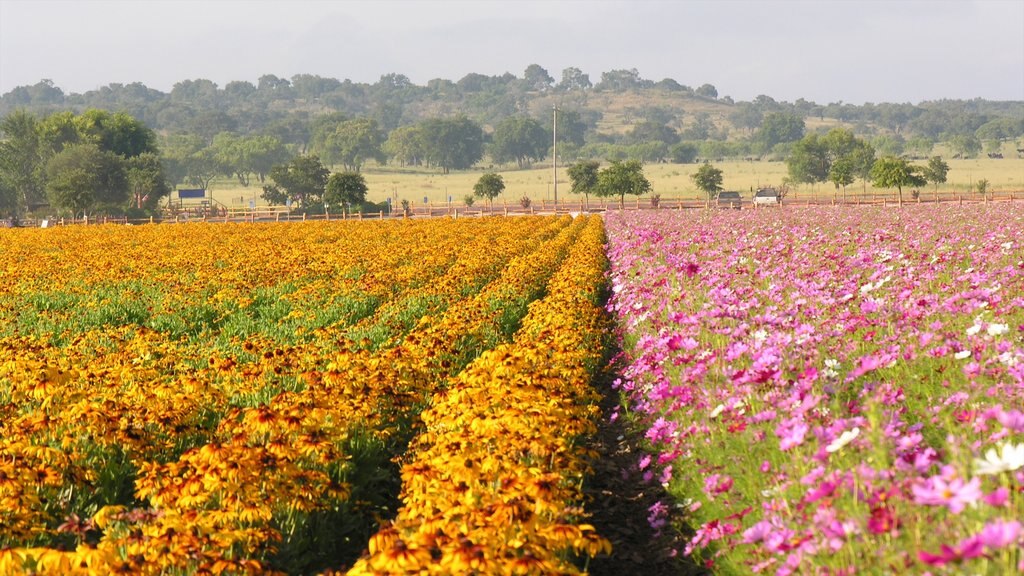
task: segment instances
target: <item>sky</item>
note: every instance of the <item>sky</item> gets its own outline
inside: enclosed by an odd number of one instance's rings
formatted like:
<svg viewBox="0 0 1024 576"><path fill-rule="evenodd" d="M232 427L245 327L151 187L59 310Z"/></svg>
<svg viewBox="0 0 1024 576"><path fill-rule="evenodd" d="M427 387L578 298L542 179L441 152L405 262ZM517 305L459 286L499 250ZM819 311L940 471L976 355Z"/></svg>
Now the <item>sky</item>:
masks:
<svg viewBox="0 0 1024 576"><path fill-rule="evenodd" d="M801 98L819 103L918 102L946 98L1024 101L1024 0L822 0L812 1L674 0L477 1L199 0L0 0L0 94L47 78L67 93L83 93L112 83L140 82L167 93L180 80L205 78L223 86L234 79L255 82L266 73L285 78L304 73L371 84L387 73L403 74L421 86L434 77L456 81L469 73L522 75L529 64L540 64L557 81L566 67L580 68L596 84L604 71L636 68L642 78L657 81L667 77L694 88L708 82L735 100L751 100L762 94L789 103Z"/></svg>

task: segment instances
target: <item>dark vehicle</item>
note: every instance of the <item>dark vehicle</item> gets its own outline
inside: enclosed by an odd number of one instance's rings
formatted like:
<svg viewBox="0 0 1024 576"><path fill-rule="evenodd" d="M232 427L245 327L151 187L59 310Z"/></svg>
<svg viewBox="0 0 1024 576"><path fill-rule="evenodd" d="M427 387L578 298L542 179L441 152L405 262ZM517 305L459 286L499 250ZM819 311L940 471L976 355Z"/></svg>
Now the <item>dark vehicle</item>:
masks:
<svg viewBox="0 0 1024 576"><path fill-rule="evenodd" d="M717 206L721 208L729 208L740 209L742 204L742 199L739 192L733 191L723 191L718 194L717 201Z"/></svg>
<svg viewBox="0 0 1024 576"><path fill-rule="evenodd" d="M753 205L774 205L781 204L781 196L778 190L771 188L762 188L757 190L752 200Z"/></svg>

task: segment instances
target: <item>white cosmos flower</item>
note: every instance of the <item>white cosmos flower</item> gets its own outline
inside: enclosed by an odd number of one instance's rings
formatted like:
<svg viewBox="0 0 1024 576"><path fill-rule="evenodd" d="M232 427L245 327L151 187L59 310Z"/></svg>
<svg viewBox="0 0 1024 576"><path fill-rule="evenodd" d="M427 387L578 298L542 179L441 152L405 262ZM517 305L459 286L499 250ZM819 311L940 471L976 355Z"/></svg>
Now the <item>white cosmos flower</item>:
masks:
<svg viewBox="0 0 1024 576"><path fill-rule="evenodd" d="M985 452L984 459L974 459L974 465L976 474L981 475L993 475L1005 472L1014 471L1024 467L1024 443L1015 445L1007 441L998 446L999 450L995 448L991 448Z"/></svg>
<svg viewBox="0 0 1024 576"><path fill-rule="evenodd" d="M1009 331L1009 326L1006 324L993 323L988 325L987 329L987 333L991 336L997 336L1005 334Z"/></svg>
<svg viewBox="0 0 1024 576"><path fill-rule="evenodd" d="M968 358L970 358L972 354L970 350L963 350L954 354L954 358L960 360Z"/></svg>
<svg viewBox="0 0 1024 576"><path fill-rule="evenodd" d="M713 409L709 415L710 419L715 419L724 411L725 407L723 404L719 404Z"/></svg>
<svg viewBox="0 0 1024 576"><path fill-rule="evenodd" d="M981 326L977 324L974 324L966 330L966 334L969 336L973 336L977 334L981 331Z"/></svg>
<svg viewBox="0 0 1024 576"><path fill-rule="evenodd" d="M825 447L828 453L834 453L840 450L855 439L860 433L859 427L855 427L850 430L845 431L838 437Z"/></svg>

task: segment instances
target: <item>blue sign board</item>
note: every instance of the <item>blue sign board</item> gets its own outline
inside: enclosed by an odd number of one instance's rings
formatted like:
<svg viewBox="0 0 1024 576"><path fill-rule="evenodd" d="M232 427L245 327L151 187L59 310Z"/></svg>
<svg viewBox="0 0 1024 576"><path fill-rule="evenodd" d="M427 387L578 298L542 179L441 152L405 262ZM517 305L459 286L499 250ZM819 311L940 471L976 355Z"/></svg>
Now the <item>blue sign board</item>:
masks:
<svg viewBox="0 0 1024 576"><path fill-rule="evenodd" d="M206 194L205 189L182 189L178 191L178 195L179 199L186 199L205 198Z"/></svg>

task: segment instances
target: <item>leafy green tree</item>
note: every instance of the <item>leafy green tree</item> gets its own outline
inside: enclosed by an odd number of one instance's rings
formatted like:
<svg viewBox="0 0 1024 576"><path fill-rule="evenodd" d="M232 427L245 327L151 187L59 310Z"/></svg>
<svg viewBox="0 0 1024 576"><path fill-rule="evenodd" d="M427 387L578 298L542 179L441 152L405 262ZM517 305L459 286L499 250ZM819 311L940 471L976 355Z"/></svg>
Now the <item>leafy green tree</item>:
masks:
<svg viewBox="0 0 1024 576"><path fill-rule="evenodd" d="M270 170L269 177L273 184L264 185L262 197L269 202L280 205L290 200L305 210L321 204L330 172L327 168L323 166L318 156L314 155L306 155L293 158L290 162L275 166Z"/></svg>
<svg viewBox="0 0 1024 576"><path fill-rule="evenodd" d="M976 189L978 193L983 196L987 193L989 182L987 179L980 179L976 184Z"/></svg>
<svg viewBox="0 0 1024 576"><path fill-rule="evenodd" d="M949 139L949 145L955 153L964 158L971 158L978 155L982 149L982 145L979 139L972 134L970 135L959 134Z"/></svg>
<svg viewBox="0 0 1024 576"><path fill-rule="evenodd" d="M524 80L529 90L538 91L545 91L550 88L554 81L546 69L537 64L531 64L526 69L524 73Z"/></svg>
<svg viewBox="0 0 1024 576"><path fill-rule="evenodd" d="M362 174L355 172L342 172L331 174L326 183L324 195L324 202L330 205L341 205L347 207L357 206L365 202L368 189L365 179Z"/></svg>
<svg viewBox="0 0 1024 576"><path fill-rule="evenodd" d="M570 179L571 185L571 192L575 194L584 194L587 204L589 204L589 194L597 192L598 178L600 163L592 160L575 162L567 168L567 173Z"/></svg>
<svg viewBox="0 0 1024 576"><path fill-rule="evenodd" d="M376 119L363 118L341 122L332 133L327 135L322 147L319 151L323 156L324 161L331 163L341 163L346 171L359 172L366 160L373 159L380 163L384 162L386 158L383 152L384 134L379 130Z"/></svg>
<svg viewBox="0 0 1024 576"><path fill-rule="evenodd" d="M936 192L939 184L947 182L947 175L950 169L948 164L939 156L933 156L929 160L927 165L923 168L922 173L923 177L929 182L934 184Z"/></svg>
<svg viewBox="0 0 1024 576"><path fill-rule="evenodd" d="M128 201L128 186L123 159L112 152L101 150L97 145L90 143L70 145L52 157L46 164L46 185L51 204L58 209L68 211L74 215L87 214L98 208L113 208L122 206Z"/></svg>
<svg viewBox="0 0 1024 576"><path fill-rule="evenodd" d="M876 151L883 156L898 156L903 154L905 148L902 136L896 135L890 135L884 134L875 137L871 142Z"/></svg>
<svg viewBox="0 0 1024 576"><path fill-rule="evenodd" d="M892 156L884 156L876 161L871 171L871 180L876 187L885 188L897 187L899 194L899 203L903 203L902 190L903 186L922 186L927 183L924 177L920 175L920 167L912 165L905 159Z"/></svg>
<svg viewBox="0 0 1024 576"><path fill-rule="evenodd" d="M635 143L654 141L663 143L667 145L672 145L679 142L679 135L674 129L663 123L650 121L646 121L635 125L628 135L629 140Z"/></svg>
<svg viewBox="0 0 1024 576"><path fill-rule="evenodd" d="M636 160L629 160L622 162L613 160L610 165L599 172L597 184L595 191L597 195L608 197L618 195L620 200L620 206L624 205L624 195L629 194L639 196L652 190L651 184L644 175L642 164Z"/></svg>
<svg viewBox="0 0 1024 576"><path fill-rule="evenodd" d="M579 68L573 67L567 67L562 72L562 78L556 87L558 90L567 92L578 91L584 91L590 89L592 85L588 74L583 73Z"/></svg>
<svg viewBox="0 0 1024 576"><path fill-rule="evenodd" d="M144 153L156 153L156 134L140 121L123 112L111 113L104 110L89 109L74 118L73 123L80 136L79 141L93 142L101 149L112 152L126 158L137 156Z"/></svg>
<svg viewBox="0 0 1024 576"><path fill-rule="evenodd" d="M722 170L717 168L705 161L695 173L691 177L696 187L707 194L709 199L713 200L722 189L723 178L723 174Z"/></svg>
<svg viewBox="0 0 1024 576"><path fill-rule="evenodd" d="M736 108L728 117L734 126L746 129L751 132L760 127L763 121L763 111L756 106L746 103L741 103Z"/></svg>
<svg viewBox="0 0 1024 576"><path fill-rule="evenodd" d="M696 89L695 92L698 96L700 96L713 99L717 99L718 93L716 87L709 83L705 83Z"/></svg>
<svg viewBox="0 0 1024 576"><path fill-rule="evenodd" d="M812 183L826 181L831 165L831 159L825 140L819 135L813 132L795 143L786 161L789 176L792 181L798 183Z"/></svg>
<svg viewBox="0 0 1024 576"><path fill-rule="evenodd" d="M217 154L214 146L207 146L202 137L194 135L176 135L166 140L162 158L167 168L167 179L175 185L182 182L205 189L209 189L212 180L227 171Z"/></svg>
<svg viewBox="0 0 1024 576"><path fill-rule="evenodd" d="M137 209L154 209L162 198L170 195L171 189L167 182L162 162L156 154L151 152L146 152L129 158L125 162L125 173L129 190L131 194L131 205Z"/></svg>
<svg viewBox="0 0 1024 576"><path fill-rule="evenodd" d="M398 160L401 165L422 165L427 155L427 146L425 141L422 127L417 125L399 127L391 131L383 147L384 151L392 158Z"/></svg>
<svg viewBox="0 0 1024 576"><path fill-rule="evenodd" d="M495 162L502 163L515 160L519 168L525 168L533 161L541 160L547 155L551 140L550 133L534 119L527 117L510 117L498 124L492 137L491 155Z"/></svg>
<svg viewBox="0 0 1024 576"><path fill-rule="evenodd" d="M211 147L218 163L227 174L236 176L240 184L247 187L250 183L251 176L255 175L259 182L264 183L267 174L273 166L287 161L288 153L284 146L276 137L267 135L238 136L228 133L221 133L215 137Z"/></svg>
<svg viewBox="0 0 1024 576"><path fill-rule="evenodd" d="M682 164L687 164L695 162L699 154L699 150L696 144L689 142L680 142L668 149L669 156L672 162Z"/></svg>
<svg viewBox="0 0 1024 576"><path fill-rule="evenodd" d="M556 115L557 138L560 145L559 150L559 157L563 156L561 143L566 143L574 145L578 147L584 145L586 132L588 127L580 112L572 110L562 110L560 109Z"/></svg>
<svg viewBox="0 0 1024 576"><path fill-rule="evenodd" d="M0 217L6 217L10 216L17 217L18 213L18 202L17 191L6 181L0 178Z"/></svg>
<svg viewBox="0 0 1024 576"><path fill-rule="evenodd" d="M475 196L485 199L490 203L505 190L505 185L501 175L494 173L484 173L473 186Z"/></svg>
<svg viewBox="0 0 1024 576"><path fill-rule="evenodd" d="M797 115L785 112L772 112L764 115L761 125L754 136L754 140L763 152L769 151L776 145L782 143L795 142L801 139L804 135L805 126L803 118Z"/></svg>
<svg viewBox="0 0 1024 576"><path fill-rule="evenodd" d="M0 119L0 185L14 198L8 201L11 210L19 213L34 204L41 202L45 193L44 180L45 154L41 137L38 118L24 110L17 110Z"/></svg>
<svg viewBox="0 0 1024 576"><path fill-rule="evenodd" d="M842 186L844 201L846 196L846 187L854 182L855 176L855 168L853 159L849 156L842 156L834 161L829 169L828 180L834 184L837 190Z"/></svg>
<svg viewBox="0 0 1024 576"><path fill-rule="evenodd" d="M426 160L429 165L440 167L445 175L452 169L468 169L483 157L483 130L479 125L464 116L460 116L452 119L431 119L421 123L423 141L426 151Z"/></svg>

